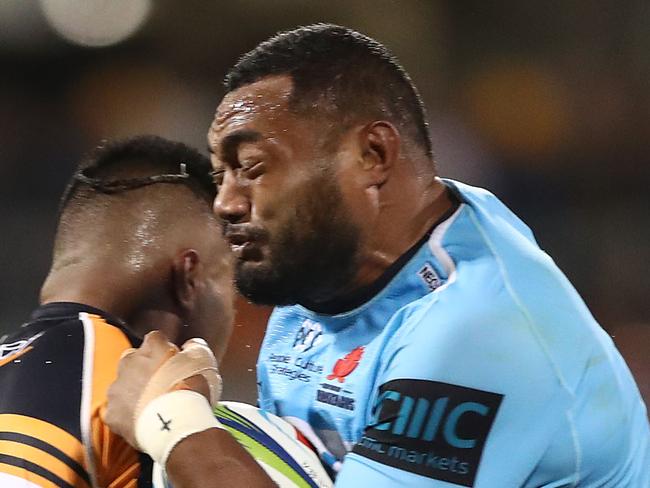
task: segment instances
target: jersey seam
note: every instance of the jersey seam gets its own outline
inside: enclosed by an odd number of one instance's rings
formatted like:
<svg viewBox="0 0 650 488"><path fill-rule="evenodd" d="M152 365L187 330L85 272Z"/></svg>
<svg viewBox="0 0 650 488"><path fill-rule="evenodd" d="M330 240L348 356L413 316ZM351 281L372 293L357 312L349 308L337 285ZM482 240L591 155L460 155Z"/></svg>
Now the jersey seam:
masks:
<svg viewBox="0 0 650 488"><path fill-rule="evenodd" d="M518 295L514 290L502 260L499 254L496 250L492 242L486 234L483 228L476 218L473 212L468 212L472 221L496 262L501 276L509 296L527 321L545 356L551 365L562 387L574 398L576 396L569 387L559 368L551 356L544 342L539 336L538 328L526 306L522 302Z"/></svg>
<svg viewBox="0 0 650 488"><path fill-rule="evenodd" d="M510 282L509 275L497 250L473 212L468 212L471 220L494 258L507 291L512 300L529 324L530 328L543 352L556 374L560 384L569 394L574 399L575 395L569 387L558 366L551 356L543 340L540 338L537 326L526 306L524 305ZM579 468L581 460L581 455L578 436L572 417L568 415L574 447L576 459L576 470L575 477L579 479Z"/></svg>
<svg viewBox="0 0 650 488"><path fill-rule="evenodd" d="M569 423L571 434L572 440L574 445L576 466L574 474L574 486L577 486L580 481L580 475L582 460L582 452L580 447L579 438L576 427L573 417L572 413L569 409L567 412L567 418Z"/></svg>

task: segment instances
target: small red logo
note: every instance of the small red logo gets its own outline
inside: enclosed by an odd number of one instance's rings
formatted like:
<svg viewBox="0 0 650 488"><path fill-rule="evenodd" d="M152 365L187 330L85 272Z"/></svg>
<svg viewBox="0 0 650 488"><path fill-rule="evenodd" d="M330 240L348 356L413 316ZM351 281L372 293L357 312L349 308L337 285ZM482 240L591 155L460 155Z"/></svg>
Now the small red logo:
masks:
<svg viewBox="0 0 650 488"><path fill-rule="evenodd" d="M358 365L364 353L364 346L360 346L354 349L343 358L336 361L332 373L327 376L328 381L329 380L337 379L341 383L345 382L345 377L354 371Z"/></svg>

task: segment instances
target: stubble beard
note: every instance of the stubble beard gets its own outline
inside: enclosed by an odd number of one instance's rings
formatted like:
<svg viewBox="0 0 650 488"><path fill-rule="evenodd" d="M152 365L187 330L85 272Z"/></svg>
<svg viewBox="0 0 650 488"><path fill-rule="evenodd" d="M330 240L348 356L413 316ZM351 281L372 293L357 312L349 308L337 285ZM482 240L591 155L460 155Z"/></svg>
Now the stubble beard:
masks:
<svg viewBox="0 0 650 488"><path fill-rule="evenodd" d="M236 264L235 279L240 293L253 303L262 305L283 306L287 305L325 302L335 297L351 283L355 277L357 268L357 259L360 243L360 230L349 220L340 190L333 178L325 177L315 185L311 192L296 203L294 215L268 240L268 253L264 262L254 264L241 261Z"/></svg>

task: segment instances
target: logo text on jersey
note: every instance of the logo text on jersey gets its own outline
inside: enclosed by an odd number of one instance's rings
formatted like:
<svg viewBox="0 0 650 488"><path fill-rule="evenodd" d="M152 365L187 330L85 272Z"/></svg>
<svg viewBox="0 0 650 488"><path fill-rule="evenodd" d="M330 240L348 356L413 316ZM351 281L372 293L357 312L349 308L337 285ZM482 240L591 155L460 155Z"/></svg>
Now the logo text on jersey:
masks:
<svg viewBox="0 0 650 488"><path fill-rule="evenodd" d="M340 408L349 411L353 411L355 407L355 400L351 391L343 389L337 386L324 383L322 383L316 392L316 401L322 403Z"/></svg>
<svg viewBox="0 0 650 488"><path fill-rule="evenodd" d="M311 381L313 376L322 374L323 370L323 366L318 364L307 358L300 356L294 358L289 355L271 353L266 361L270 364L268 370L269 374L282 376L292 381L296 380L307 383Z"/></svg>
<svg viewBox="0 0 650 488"><path fill-rule="evenodd" d="M322 327L320 323L307 319L302 324L300 328L297 332L293 344L293 349L301 352L305 352L312 348L316 344L320 341L322 334Z"/></svg>
<svg viewBox="0 0 650 488"><path fill-rule="evenodd" d="M434 269L429 262L424 264L424 265L417 273L427 287L432 291L438 288L442 283L442 281L439 277Z"/></svg>
<svg viewBox="0 0 650 488"><path fill-rule="evenodd" d="M474 482L486 440L501 402L503 395L440 382L410 379L397 379L382 385L373 406L371 420L361 440L354 448L354 452L384 464L432 478L471 487Z"/></svg>

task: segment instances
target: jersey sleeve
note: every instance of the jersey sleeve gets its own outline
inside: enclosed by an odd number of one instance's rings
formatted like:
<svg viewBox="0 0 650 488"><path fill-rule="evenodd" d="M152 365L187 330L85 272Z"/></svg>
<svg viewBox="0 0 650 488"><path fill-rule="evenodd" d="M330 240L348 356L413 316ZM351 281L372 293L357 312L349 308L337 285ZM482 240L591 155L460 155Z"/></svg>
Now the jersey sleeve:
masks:
<svg viewBox="0 0 650 488"><path fill-rule="evenodd" d="M101 417L108 386L116 376L117 366L122 351L132 345L121 330L107 323L100 317L82 313L79 320L69 320L15 342L15 350L0 363L0 486L8 488L62 487L87 488L98 486L112 488L136 488L141 470L140 455L123 440L108 430Z"/></svg>
<svg viewBox="0 0 650 488"><path fill-rule="evenodd" d="M378 371L363 436L346 458L336 486L351 487L361 479L376 488L396 486L433 487L478 486L482 488L526 485L537 464L552 443L558 444L566 456L556 462L555 481L566 476L569 483L576 471L577 458L571 436L570 418L566 415L572 396L561 383L521 312L512 306L507 296L496 296L488 302L449 307L447 303L459 304L459 297L434 293L398 313L388 326L394 330L384 349L384 358Z"/></svg>

